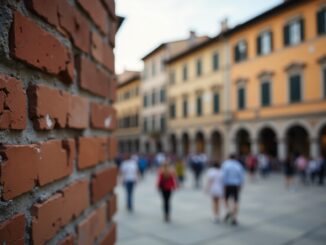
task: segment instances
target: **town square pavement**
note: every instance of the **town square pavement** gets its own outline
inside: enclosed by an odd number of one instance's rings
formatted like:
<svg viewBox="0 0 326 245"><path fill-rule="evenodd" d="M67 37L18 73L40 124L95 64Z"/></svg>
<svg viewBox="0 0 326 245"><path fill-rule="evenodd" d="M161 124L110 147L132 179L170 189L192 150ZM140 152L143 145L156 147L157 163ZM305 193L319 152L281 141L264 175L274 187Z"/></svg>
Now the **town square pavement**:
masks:
<svg viewBox="0 0 326 245"><path fill-rule="evenodd" d="M119 211L116 218L118 225L118 245L238 245L276 245L280 244L289 245L326 245L326 187L314 186L297 186L289 191L284 188L283 177L279 174L274 174L265 180L258 179L254 182L246 181L241 197L241 204L238 227L233 227L225 223L217 224L213 223L211 217L211 206L209 196L201 189L197 190L193 188L191 172L187 176L187 181L184 187L175 192L172 198L172 221L168 224L163 222L161 210L161 200L158 192L155 187L155 173L148 173L144 180L139 183L135 192L135 211L131 214L125 210L125 194L120 182L117 192L119 199Z"/></svg>

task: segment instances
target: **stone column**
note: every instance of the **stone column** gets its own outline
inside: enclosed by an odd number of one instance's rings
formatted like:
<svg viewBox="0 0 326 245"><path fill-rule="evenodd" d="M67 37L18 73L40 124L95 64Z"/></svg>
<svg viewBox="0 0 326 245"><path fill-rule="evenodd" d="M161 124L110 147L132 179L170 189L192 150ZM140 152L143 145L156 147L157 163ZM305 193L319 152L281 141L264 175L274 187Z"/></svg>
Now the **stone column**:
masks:
<svg viewBox="0 0 326 245"><path fill-rule="evenodd" d="M277 144L278 152L278 159L281 160L281 161L286 159L287 149L287 147L285 143L285 139L281 138L282 139L278 139L278 146Z"/></svg>
<svg viewBox="0 0 326 245"><path fill-rule="evenodd" d="M315 159L319 157L320 153L319 151L320 151L318 143L318 140L315 138L311 138L310 141L310 153L311 157Z"/></svg>

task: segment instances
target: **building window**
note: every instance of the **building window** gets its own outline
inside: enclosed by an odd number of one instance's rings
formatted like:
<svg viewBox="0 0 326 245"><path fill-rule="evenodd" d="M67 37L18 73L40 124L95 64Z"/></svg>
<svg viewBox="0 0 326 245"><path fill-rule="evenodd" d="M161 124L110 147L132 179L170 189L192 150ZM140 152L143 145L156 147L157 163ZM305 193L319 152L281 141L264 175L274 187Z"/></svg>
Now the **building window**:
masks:
<svg viewBox="0 0 326 245"><path fill-rule="evenodd" d="M271 85L270 81L266 80L267 81L262 81L261 86L261 106L266 107L271 105Z"/></svg>
<svg viewBox="0 0 326 245"><path fill-rule="evenodd" d="M171 102L169 107L169 111L170 117L171 119L175 119L176 115L176 106L175 102Z"/></svg>
<svg viewBox="0 0 326 245"><path fill-rule="evenodd" d="M270 31L263 31L257 38L257 54L260 55L264 55L268 54L272 52L272 32Z"/></svg>
<svg viewBox="0 0 326 245"><path fill-rule="evenodd" d="M183 81L187 81L188 79L188 68L186 64L183 66Z"/></svg>
<svg viewBox="0 0 326 245"><path fill-rule="evenodd" d="M161 89L160 92L160 102L163 103L165 102L166 98L166 94L165 89Z"/></svg>
<svg viewBox="0 0 326 245"><path fill-rule="evenodd" d="M325 34L326 32L326 6L324 7L317 12L317 24L318 34L321 35Z"/></svg>
<svg viewBox="0 0 326 245"><path fill-rule="evenodd" d="M145 133L148 132L148 127L147 118L144 118L143 125L143 129Z"/></svg>
<svg viewBox="0 0 326 245"><path fill-rule="evenodd" d="M171 86L173 84L175 84L176 80L175 82L176 78L176 76L175 71L171 71L169 74L170 80L169 78Z"/></svg>
<svg viewBox="0 0 326 245"><path fill-rule="evenodd" d="M160 118L160 128L161 132L164 132L166 128L165 117L162 115Z"/></svg>
<svg viewBox="0 0 326 245"><path fill-rule="evenodd" d="M154 131L155 131L155 127L156 129L155 124L155 116L152 116L151 130Z"/></svg>
<svg viewBox="0 0 326 245"><path fill-rule="evenodd" d="M154 106L156 103L156 94L155 89L152 93L152 105Z"/></svg>
<svg viewBox="0 0 326 245"><path fill-rule="evenodd" d="M154 60L152 62L152 76L154 77L156 74L156 64Z"/></svg>
<svg viewBox="0 0 326 245"><path fill-rule="evenodd" d="M289 46L298 44L304 40L304 20L302 19L298 19L291 21L284 26L284 42L285 46Z"/></svg>
<svg viewBox="0 0 326 245"><path fill-rule="evenodd" d="M213 71L217 71L219 68L219 55L217 52L213 54L212 59L212 65Z"/></svg>
<svg viewBox="0 0 326 245"><path fill-rule="evenodd" d="M202 74L202 60L201 59L197 59L196 64L196 73L197 77L201 76Z"/></svg>
<svg viewBox="0 0 326 245"><path fill-rule="evenodd" d="M197 116L201 116L202 114L202 108L203 110L202 105L202 95L200 94L201 95L197 95L196 102L196 114Z"/></svg>
<svg viewBox="0 0 326 245"><path fill-rule="evenodd" d="M188 117L188 103L187 98L184 98L183 101L183 117L186 118Z"/></svg>
<svg viewBox="0 0 326 245"><path fill-rule="evenodd" d="M148 98L146 94L145 94L143 98L143 103L145 109L148 105Z"/></svg>
<svg viewBox="0 0 326 245"><path fill-rule="evenodd" d="M302 99L302 78L300 74L296 74L294 75L290 75L289 78L289 99L290 103L296 103L301 101Z"/></svg>
<svg viewBox="0 0 326 245"><path fill-rule="evenodd" d="M213 96L213 112L214 114L218 114L220 111L220 96L219 92L215 92Z"/></svg>
<svg viewBox="0 0 326 245"><path fill-rule="evenodd" d="M322 70L323 84L323 98L326 98L326 66L324 66Z"/></svg>
<svg viewBox="0 0 326 245"><path fill-rule="evenodd" d="M246 93L245 86L243 85L238 87L238 109L240 110L244 110L246 106Z"/></svg>
<svg viewBox="0 0 326 245"><path fill-rule="evenodd" d="M243 40L239 42L238 43L235 47L234 50L235 59L235 62L239 62L243 61L247 59L247 42Z"/></svg>

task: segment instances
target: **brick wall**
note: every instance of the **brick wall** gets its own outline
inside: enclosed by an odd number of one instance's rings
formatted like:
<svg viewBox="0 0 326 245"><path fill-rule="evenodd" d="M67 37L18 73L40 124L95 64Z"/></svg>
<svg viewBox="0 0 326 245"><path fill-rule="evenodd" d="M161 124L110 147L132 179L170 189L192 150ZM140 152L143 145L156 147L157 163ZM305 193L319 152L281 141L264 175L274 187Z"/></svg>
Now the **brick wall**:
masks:
<svg viewBox="0 0 326 245"><path fill-rule="evenodd" d="M115 14L115 4L113 0L0 0L0 199L0 244L115 244L116 226L113 220L117 205L114 190L117 180L117 171L111 161L116 153L116 141L112 134L116 126L116 112L112 105L116 97L116 81L114 71L114 54L115 36L118 20Z"/></svg>

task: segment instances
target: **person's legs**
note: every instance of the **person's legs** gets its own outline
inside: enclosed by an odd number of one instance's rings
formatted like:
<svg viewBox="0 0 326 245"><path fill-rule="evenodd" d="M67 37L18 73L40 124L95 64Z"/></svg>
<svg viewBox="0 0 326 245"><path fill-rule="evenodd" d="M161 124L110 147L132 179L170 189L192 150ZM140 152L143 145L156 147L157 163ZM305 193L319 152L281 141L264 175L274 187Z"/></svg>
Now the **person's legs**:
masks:
<svg viewBox="0 0 326 245"><path fill-rule="evenodd" d="M127 208L129 211L133 211L133 189L134 183L129 181L125 183L127 196Z"/></svg>
<svg viewBox="0 0 326 245"><path fill-rule="evenodd" d="M219 219L219 197L214 197L212 198L213 208L213 212L215 221L218 221Z"/></svg>
<svg viewBox="0 0 326 245"><path fill-rule="evenodd" d="M163 208L165 221L167 221L167 223L170 219L170 200L171 192L169 191L162 191L163 203Z"/></svg>
<svg viewBox="0 0 326 245"><path fill-rule="evenodd" d="M232 225L237 225L237 217L238 211L239 205L238 207L239 195L239 187L237 186L233 186L232 189L233 204L232 215Z"/></svg>
<svg viewBox="0 0 326 245"><path fill-rule="evenodd" d="M224 218L224 222L227 222L231 216L231 213L229 204L230 190L230 186L225 186L225 190L224 192L225 194L224 199L226 211L226 216Z"/></svg>

